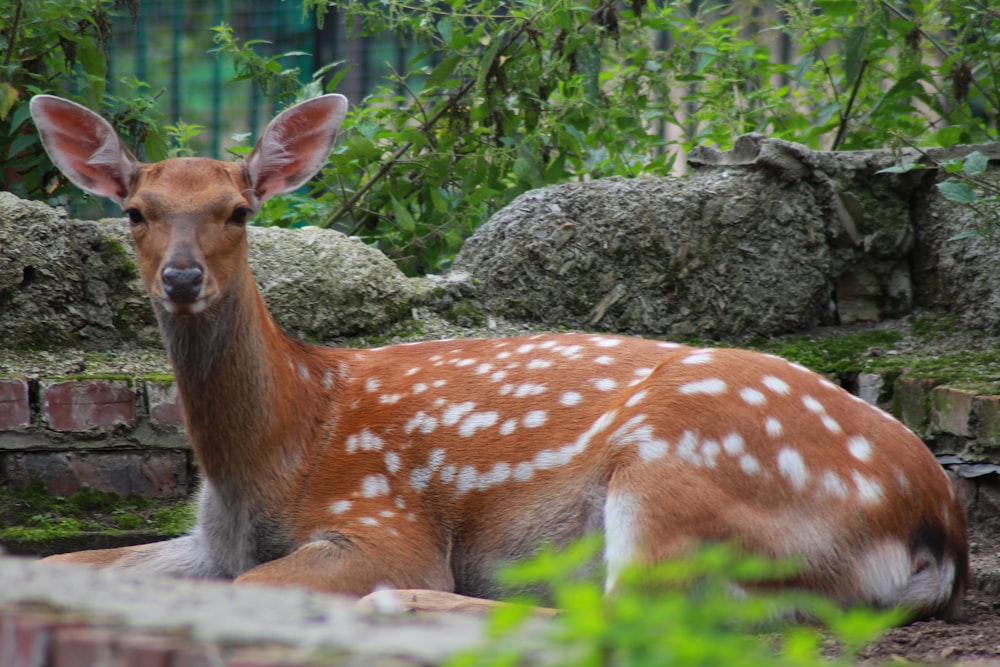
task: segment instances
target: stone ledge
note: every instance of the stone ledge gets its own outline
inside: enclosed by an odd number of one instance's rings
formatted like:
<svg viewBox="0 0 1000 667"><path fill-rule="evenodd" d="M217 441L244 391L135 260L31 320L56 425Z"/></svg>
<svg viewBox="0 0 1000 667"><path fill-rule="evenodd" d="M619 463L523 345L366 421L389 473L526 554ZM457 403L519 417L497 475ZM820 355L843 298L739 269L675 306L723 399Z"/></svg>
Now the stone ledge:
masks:
<svg viewBox="0 0 1000 667"><path fill-rule="evenodd" d="M20 488L39 481L52 493L68 497L85 486L125 496L134 494L162 498L186 497L192 489L192 455L185 436L175 387L170 377L60 378L22 376L0 378L0 470L4 470L4 484Z"/></svg>
<svg viewBox="0 0 1000 667"><path fill-rule="evenodd" d="M16 656L14 664L25 667L72 667L97 663L87 661L85 656L99 656L104 664L148 664L196 667L207 665L283 665L290 667L321 664L401 666L439 664L458 653L477 646L486 639L486 623L482 617L456 614L409 614L390 616L360 611L350 599L289 588L283 589L133 575L123 570L101 570L71 565L46 565L27 560L0 557L0 656ZM530 623L519 639L538 646L544 621Z"/></svg>

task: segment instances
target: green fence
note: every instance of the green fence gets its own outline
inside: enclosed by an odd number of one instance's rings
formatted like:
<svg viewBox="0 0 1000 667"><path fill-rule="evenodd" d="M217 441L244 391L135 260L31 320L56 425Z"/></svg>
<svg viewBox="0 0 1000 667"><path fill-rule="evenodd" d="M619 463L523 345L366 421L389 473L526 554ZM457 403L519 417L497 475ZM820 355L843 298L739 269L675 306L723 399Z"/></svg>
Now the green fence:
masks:
<svg viewBox="0 0 1000 667"><path fill-rule="evenodd" d="M232 135L250 132L254 137L275 113L275 101L263 98L257 88L248 82L234 82L232 65L213 53L213 28L224 22L230 25L241 41L265 40L271 43L255 47L268 55L301 50L309 55L282 59L284 67L299 69L304 82L322 65L341 60L348 71L338 90L356 104L379 83L387 61L400 68L403 56L395 38L370 39L350 35L335 8L329 10L322 31L316 27L314 17L303 15L301 3L293 1L261 0L238 2L227 0L150 0L141 3L138 19L133 26L127 13L115 19L109 70L110 92L124 76L149 83L153 94L159 93L158 104L170 124L182 120L206 128L193 145L201 156L224 157L225 149L233 144Z"/></svg>

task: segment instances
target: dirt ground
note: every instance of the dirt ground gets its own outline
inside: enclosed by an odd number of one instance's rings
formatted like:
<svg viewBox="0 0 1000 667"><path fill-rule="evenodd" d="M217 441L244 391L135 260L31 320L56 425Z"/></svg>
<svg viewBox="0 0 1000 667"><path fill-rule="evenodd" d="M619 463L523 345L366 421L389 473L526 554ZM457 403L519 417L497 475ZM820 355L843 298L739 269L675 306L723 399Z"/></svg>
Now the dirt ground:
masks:
<svg viewBox="0 0 1000 667"><path fill-rule="evenodd" d="M1000 476L994 474L974 481L962 480L959 484L965 496L970 518L971 588L967 594L962 618L954 622L935 620L915 623L892 630L861 652L861 657L866 664L886 665L911 663L926 664L960 664L1000 666Z"/></svg>

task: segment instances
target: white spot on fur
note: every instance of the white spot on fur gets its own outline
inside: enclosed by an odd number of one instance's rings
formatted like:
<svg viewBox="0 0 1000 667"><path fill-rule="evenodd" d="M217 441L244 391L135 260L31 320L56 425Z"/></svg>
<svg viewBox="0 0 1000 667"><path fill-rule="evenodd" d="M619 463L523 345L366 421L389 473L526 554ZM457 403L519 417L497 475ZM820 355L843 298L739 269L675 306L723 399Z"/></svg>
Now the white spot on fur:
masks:
<svg viewBox="0 0 1000 667"><path fill-rule="evenodd" d="M602 355L594 358L594 363L601 365L611 365L615 362L614 358L606 355Z"/></svg>
<svg viewBox="0 0 1000 667"><path fill-rule="evenodd" d="M789 447L785 447L779 451L777 459L778 470L789 482L796 490L801 491L805 488L810 476L803 459L801 455L796 449Z"/></svg>
<svg viewBox="0 0 1000 667"><path fill-rule="evenodd" d="M451 426L457 423L468 413L475 409L476 405L473 401L465 401L461 403L451 405L442 413L441 422L443 426Z"/></svg>
<svg viewBox="0 0 1000 667"><path fill-rule="evenodd" d="M515 481L528 481L534 476L534 468L532 464L528 462L520 462L514 469L512 477Z"/></svg>
<svg viewBox="0 0 1000 667"><path fill-rule="evenodd" d="M708 395L718 395L724 393L727 389L727 385L722 379L716 378L709 378L688 383L683 385L679 389L679 393L687 395L705 394Z"/></svg>
<svg viewBox="0 0 1000 667"><path fill-rule="evenodd" d="M827 430L834 434L838 434L842 432L842 428L838 422L828 415L825 414L821 416L821 420Z"/></svg>
<svg viewBox="0 0 1000 667"><path fill-rule="evenodd" d="M745 446L745 441L741 435L737 433L731 433L722 438L722 446L725 452L731 456L736 456L744 452Z"/></svg>
<svg viewBox="0 0 1000 667"><path fill-rule="evenodd" d="M875 481L868 478L857 471L853 471L852 476L860 498L862 502L869 504L879 502L883 496L883 492L881 486Z"/></svg>
<svg viewBox="0 0 1000 667"><path fill-rule="evenodd" d="M712 350L704 349L694 350L694 352L680 361L686 365L703 365L711 363L713 360Z"/></svg>
<svg viewBox="0 0 1000 667"><path fill-rule="evenodd" d="M468 358L464 358L454 362L455 367L465 367L474 365L477 363L477 359Z"/></svg>
<svg viewBox="0 0 1000 667"><path fill-rule="evenodd" d="M401 467L401 459L398 453L389 451L385 455L385 463L387 471L392 474L397 473Z"/></svg>
<svg viewBox="0 0 1000 667"><path fill-rule="evenodd" d="M456 481L456 492L461 494L471 489L475 486L477 478L477 473L475 467L471 466L464 466L459 472Z"/></svg>
<svg viewBox="0 0 1000 667"><path fill-rule="evenodd" d="M739 395L746 404L757 406L765 404L767 400L764 394L757 390L749 387L740 388Z"/></svg>
<svg viewBox="0 0 1000 667"><path fill-rule="evenodd" d="M532 351L536 348L536 344L532 344L524 344L520 346L516 350L518 354L526 354Z"/></svg>
<svg viewBox="0 0 1000 667"><path fill-rule="evenodd" d="M620 345L622 341L620 339L614 338L593 337L589 339L589 340L599 347L608 348L615 347Z"/></svg>
<svg viewBox="0 0 1000 667"><path fill-rule="evenodd" d="M526 369L531 370L539 370L546 369L552 366L554 363L553 361L545 359L533 359L526 364Z"/></svg>
<svg viewBox="0 0 1000 667"><path fill-rule="evenodd" d="M851 436L847 441L847 447L852 456L861 461L866 462L870 460L872 453L872 445L866 438L860 435Z"/></svg>
<svg viewBox="0 0 1000 667"><path fill-rule="evenodd" d="M417 430L426 435L431 433L436 429L438 421L436 417L429 415L422 411L419 411L407 421L404 427L405 432L409 434Z"/></svg>
<svg viewBox="0 0 1000 667"><path fill-rule="evenodd" d="M640 457L646 461L652 461L663 457L667 455L669 451L669 443L662 439L656 438L644 439L639 443L637 450Z"/></svg>
<svg viewBox="0 0 1000 667"><path fill-rule="evenodd" d="M338 515L342 514L348 511L352 506L352 501L348 500L339 500L331 503L329 510L331 514Z"/></svg>
<svg viewBox="0 0 1000 667"><path fill-rule="evenodd" d="M390 491L388 479L382 474L373 474L365 477L362 482L362 488L361 493L363 497L371 498L389 494Z"/></svg>
<svg viewBox="0 0 1000 667"><path fill-rule="evenodd" d="M363 517L358 519L359 523L368 526L376 526L380 525L377 519L370 517Z"/></svg>
<svg viewBox="0 0 1000 667"><path fill-rule="evenodd" d="M572 407L577 405L582 402L582 395L575 391L569 391L562 394L559 400L561 404L567 407Z"/></svg>
<svg viewBox="0 0 1000 667"><path fill-rule="evenodd" d="M475 412L468 415L460 424L458 431L461 437L470 437L476 433L476 431L488 428L496 424L499 419L498 413L494 411L488 411L484 412Z"/></svg>
<svg viewBox="0 0 1000 667"><path fill-rule="evenodd" d="M525 383L518 386L514 391L514 397L520 398L523 397L539 395L547 391L547 386L543 384L533 383Z"/></svg>
<svg viewBox="0 0 1000 667"><path fill-rule="evenodd" d="M741 456L739 463L743 472L749 475L755 475L760 472L761 467L758 460L751 454L748 453Z"/></svg>
<svg viewBox="0 0 1000 667"><path fill-rule="evenodd" d="M548 417L546 410L533 410L525 414L521 421L524 427L529 428L536 428L541 426L546 423Z"/></svg>
<svg viewBox="0 0 1000 667"><path fill-rule="evenodd" d="M822 403L810 395L804 395L801 400L806 409L816 414L825 414L826 410Z"/></svg>
<svg viewBox="0 0 1000 667"><path fill-rule="evenodd" d="M348 453L354 453L358 451L374 451L381 450L384 445L384 441L366 426L361 432L348 436L346 440L346 448Z"/></svg>
<svg viewBox="0 0 1000 667"><path fill-rule="evenodd" d="M611 491L606 498L604 509L604 522L605 544L604 557L606 569L605 592L612 592L623 570L635 560L640 539L638 532L639 520L639 504L632 494Z"/></svg>
<svg viewBox="0 0 1000 667"><path fill-rule="evenodd" d="M762 378L763 385L777 394L786 395L790 394L790 386L783 380L774 376L768 375Z"/></svg>
<svg viewBox="0 0 1000 667"><path fill-rule="evenodd" d="M379 400L381 404L389 404L389 405L397 403L403 397L400 393L393 394L381 395Z"/></svg>
<svg viewBox="0 0 1000 667"><path fill-rule="evenodd" d="M376 378L368 378L365 383L365 391L372 393L378 391L381 386L380 381Z"/></svg>
<svg viewBox="0 0 1000 667"><path fill-rule="evenodd" d="M495 383L503 381L508 375L508 371L504 370L500 370L493 373L490 377L490 381Z"/></svg>
<svg viewBox="0 0 1000 667"><path fill-rule="evenodd" d="M511 474L511 469L509 464L504 462L495 463L490 471L479 476L476 486L479 490L485 490L493 486L502 484L510 478Z"/></svg>
<svg viewBox="0 0 1000 667"><path fill-rule="evenodd" d="M779 437L783 432L783 426L779 420L773 417L767 417L765 421L765 430L768 435L772 437Z"/></svg>
<svg viewBox="0 0 1000 667"><path fill-rule="evenodd" d="M698 440L698 436L696 432L687 429L682 435L676 446L676 452L678 457L687 461L693 465L698 466L702 464L701 458L697 451Z"/></svg>
<svg viewBox="0 0 1000 667"><path fill-rule="evenodd" d="M721 450L719 443L713 440L705 440L701 446L701 456L705 465L709 468L716 468L716 459Z"/></svg>
<svg viewBox="0 0 1000 667"><path fill-rule="evenodd" d="M439 475L441 482L445 484L450 484L454 480L457 470L455 465L450 464L441 468Z"/></svg>
<svg viewBox="0 0 1000 667"><path fill-rule="evenodd" d="M446 453L443 448L436 448L429 453L427 464L424 466L417 467L411 470L410 477L410 483L413 488L419 492L425 490L429 484L434 471L441 467L444 461Z"/></svg>
<svg viewBox="0 0 1000 667"><path fill-rule="evenodd" d="M505 436L513 433L516 429L519 420L511 418L504 421L501 425L499 429L500 434Z"/></svg>
<svg viewBox="0 0 1000 667"><path fill-rule="evenodd" d="M406 371L404 375L407 376L411 376L415 374L420 371L420 367L412 367Z"/></svg>
<svg viewBox="0 0 1000 667"><path fill-rule="evenodd" d="M636 368L633 372L639 379L643 379L647 377L652 373L653 369L648 367L639 367L641 368Z"/></svg>
<svg viewBox="0 0 1000 667"><path fill-rule="evenodd" d="M608 378L602 378L591 380L594 387L598 390L604 392L611 391L617 387L617 383L614 379Z"/></svg>
<svg viewBox="0 0 1000 667"><path fill-rule="evenodd" d="M444 386L447 384L447 380L443 379L439 379L432 382L431 386L435 388L439 388Z"/></svg>
<svg viewBox="0 0 1000 667"><path fill-rule="evenodd" d="M847 498L849 491L847 484L837 474L832 471L826 470L821 479L821 488L827 495L838 498Z"/></svg>
<svg viewBox="0 0 1000 667"><path fill-rule="evenodd" d="M482 363L475 369L475 373L481 375L485 374L490 372L493 368L492 364L488 363Z"/></svg>
<svg viewBox="0 0 1000 667"><path fill-rule="evenodd" d="M631 395L625 403L625 407L633 407L637 405L643 401L646 397L648 393L648 390L641 390Z"/></svg>
<svg viewBox="0 0 1000 667"><path fill-rule="evenodd" d="M428 388L427 384L423 383L418 383L412 386L412 393L416 395L425 392Z"/></svg>

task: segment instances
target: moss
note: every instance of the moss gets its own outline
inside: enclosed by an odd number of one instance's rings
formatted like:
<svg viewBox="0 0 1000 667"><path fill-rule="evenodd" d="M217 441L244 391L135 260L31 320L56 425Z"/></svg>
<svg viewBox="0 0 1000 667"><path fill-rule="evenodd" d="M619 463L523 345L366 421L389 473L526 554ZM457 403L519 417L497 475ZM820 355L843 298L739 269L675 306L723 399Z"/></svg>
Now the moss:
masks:
<svg viewBox="0 0 1000 667"><path fill-rule="evenodd" d="M54 380L67 381L105 380L110 381L119 381L126 382L129 387L133 387L135 383L135 378L130 375L111 373L83 373L79 374L67 375L60 378L53 378Z"/></svg>
<svg viewBox="0 0 1000 667"><path fill-rule="evenodd" d="M152 523L157 532L166 536L176 536L186 534L194 527L196 520L195 504L191 501L160 509L152 514Z"/></svg>
<svg viewBox="0 0 1000 667"><path fill-rule="evenodd" d="M115 516L114 521L117 528L123 530L137 530L146 527L146 520L141 516L134 513L123 513Z"/></svg>
<svg viewBox="0 0 1000 667"><path fill-rule="evenodd" d="M15 544L44 550L54 541L62 538L104 535L152 527L161 537L171 537L188 531L193 523L193 511L188 501L164 501L135 496L125 497L85 487L69 498L52 495L37 481L27 488L11 490L0 488L0 527L0 541L11 546Z"/></svg>
<svg viewBox="0 0 1000 667"><path fill-rule="evenodd" d="M482 309L477 307L466 301L459 301L450 306L442 315L447 320L457 325L467 327L476 327L485 325L487 319L485 314Z"/></svg>
<svg viewBox="0 0 1000 667"><path fill-rule="evenodd" d="M116 239L112 238L104 237L101 249L103 258L110 267L114 270L116 277L126 280L138 277L138 266L130 252L126 249L125 245Z"/></svg>
<svg viewBox="0 0 1000 667"><path fill-rule="evenodd" d="M875 355L879 356L903 339L902 335L896 331L876 329L843 336L829 337L812 337L803 335L791 336L775 341L767 341L759 339L751 341L748 346L797 362L819 373L842 372L859 372L867 369L870 357Z"/></svg>
<svg viewBox="0 0 1000 667"><path fill-rule="evenodd" d="M152 373L141 376L144 381L163 386L168 386L174 384L176 378L171 374Z"/></svg>

